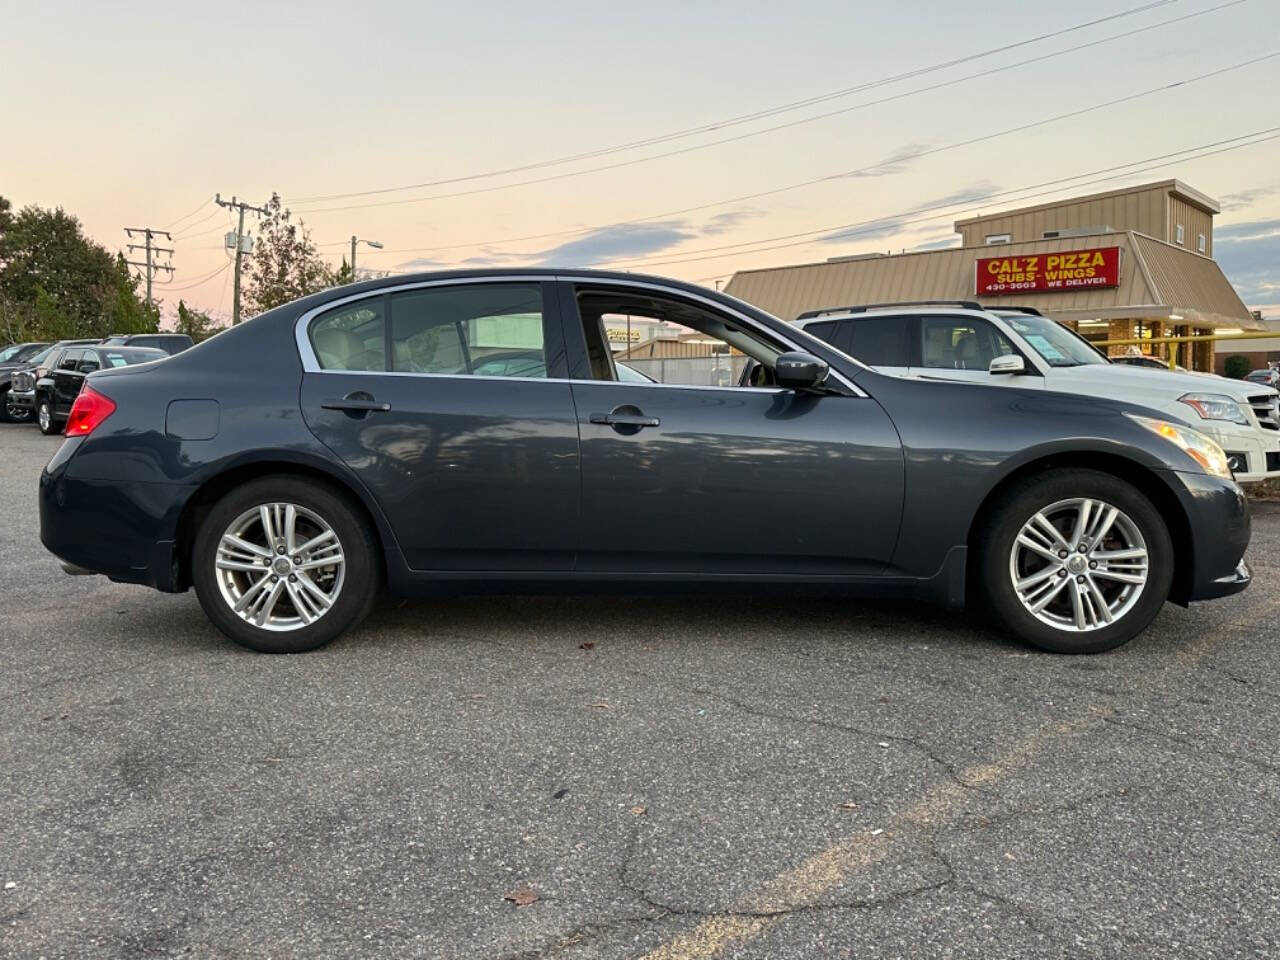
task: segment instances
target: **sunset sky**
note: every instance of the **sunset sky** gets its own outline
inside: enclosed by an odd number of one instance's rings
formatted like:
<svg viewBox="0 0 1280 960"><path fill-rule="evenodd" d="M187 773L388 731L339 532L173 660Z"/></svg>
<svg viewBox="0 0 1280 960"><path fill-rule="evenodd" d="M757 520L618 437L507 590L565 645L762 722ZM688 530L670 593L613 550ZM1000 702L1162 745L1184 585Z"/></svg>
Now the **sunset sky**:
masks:
<svg viewBox="0 0 1280 960"><path fill-rule="evenodd" d="M384 251L360 247L359 265L403 272L459 264L609 265L713 283L740 269L951 243L951 221L965 215L1175 176L1222 202L1215 253L1250 306L1280 305L1280 8L1276 0L1089 0L1049 4L1023 0L790 3L369 3L83 4L2 0L0 193L19 205L60 206L79 217L90 235L112 249L124 245L126 225L173 229L175 279L156 288L171 311L179 297L221 316L231 312L231 283L222 241L230 216L212 203L215 191L260 203L277 190L334 264L348 251L351 234L383 242ZM1104 17L1113 19L1036 42L1021 43Z"/></svg>

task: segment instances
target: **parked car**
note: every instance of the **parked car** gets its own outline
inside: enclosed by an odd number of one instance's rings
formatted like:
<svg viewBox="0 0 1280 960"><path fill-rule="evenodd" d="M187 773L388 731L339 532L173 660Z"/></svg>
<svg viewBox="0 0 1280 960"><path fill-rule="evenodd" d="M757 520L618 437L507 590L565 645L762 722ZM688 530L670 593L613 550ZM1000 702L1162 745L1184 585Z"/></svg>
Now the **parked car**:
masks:
<svg viewBox="0 0 1280 960"><path fill-rule="evenodd" d="M46 350L51 345L47 342L29 342L9 345L0 350L0 422L19 422L29 417L22 409L14 407L10 399L13 375L15 371L31 363L33 359Z"/></svg>
<svg viewBox="0 0 1280 960"><path fill-rule="evenodd" d="M1174 370L1186 372L1186 368L1176 364L1171 368L1167 362L1155 357L1144 355L1128 355L1128 356L1109 357L1110 362L1114 364L1133 366L1150 369L1165 370Z"/></svg>
<svg viewBox="0 0 1280 960"><path fill-rule="evenodd" d="M1119 400L1158 410L1166 417L1189 421L1226 450L1236 480L1245 483L1280 477L1280 393L1271 388L1211 375L1130 367L1114 364L1078 334L1032 308L1007 307L987 308L962 300L836 308L803 314L795 324L882 372L914 378L940 379L1054 391Z"/></svg>
<svg viewBox="0 0 1280 960"><path fill-rule="evenodd" d="M271 310L167 361L92 373L70 412L66 440L40 479L41 538L69 572L92 572L170 592L193 588L211 621L234 640L261 652L296 652L317 648L360 622L383 586L396 596L482 589L708 587L834 589L842 594L913 597L958 606L970 597L1015 636L1050 650L1078 653L1111 649L1142 631L1168 599L1180 604L1233 594L1248 586L1249 508L1219 446L1203 432L1151 409L1115 399L883 375L793 326L726 295L681 282L622 273L510 269L385 278L329 290ZM605 335L605 316L631 313L680 323L755 360L753 387L622 381ZM515 344L542 352L545 376L475 376L487 357Z"/></svg>
<svg viewBox="0 0 1280 960"><path fill-rule="evenodd" d="M1245 380L1251 383L1262 384L1274 388L1280 388L1280 372L1270 367L1251 371L1246 377Z"/></svg>
<svg viewBox="0 0 1280 960"><path fill-rule="evenodd" d="M184 334L166 333L156 334L137 334L129 335L119 334L111 335L101 340L102 345L145 347L158 349L169 355L174 355L190 348L194 345L191 337Z"/></svg>
<svg viewBox="0 0 1280 960"><path fill-rule="evenodd" d="M163 359L169 355L157 349L134 347L108 347L94 345L82 347L71 346L62 351L57 364L35 384L35 401L36 421L42 433L47 435L60 432L85 384L88 374Z"/></svg>
<svg viewBox="0 0 1280 960"><path fill-rule="evenodd" d="M13 420L20 422L33 420L35 412L35 385L38 380L48 375L49 370L57 366L64 351L69 347L96 343L96 340L63 340L53 344L29 359L25 365L17 368L12 372L10 388L6 406L8 413Z"/></svg>

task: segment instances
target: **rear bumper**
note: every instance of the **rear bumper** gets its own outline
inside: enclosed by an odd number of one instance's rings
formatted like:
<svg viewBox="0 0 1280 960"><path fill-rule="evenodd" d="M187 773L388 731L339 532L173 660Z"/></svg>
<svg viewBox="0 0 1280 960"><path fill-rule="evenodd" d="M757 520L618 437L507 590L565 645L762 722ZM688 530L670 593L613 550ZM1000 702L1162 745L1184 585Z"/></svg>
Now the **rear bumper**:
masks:
<svg viewBox="0 0 1280 960"><path fill-rule="evenodd" d="M103 575L120 582L141 584L169 592L185 590L177 561L176 536L178 517L195 487L176 484L97 481L66 476L66 465L81 440L69 437L41 475L39 489L40 533L42 544L60 560L67 573Z"/></svg>

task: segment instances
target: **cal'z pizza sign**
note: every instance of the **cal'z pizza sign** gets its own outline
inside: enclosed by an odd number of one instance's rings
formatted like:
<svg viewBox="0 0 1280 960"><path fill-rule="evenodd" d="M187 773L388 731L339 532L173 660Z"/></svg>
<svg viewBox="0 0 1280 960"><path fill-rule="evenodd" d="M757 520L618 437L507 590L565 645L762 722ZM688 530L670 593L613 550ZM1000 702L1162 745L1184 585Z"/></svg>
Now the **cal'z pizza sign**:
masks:
<svg viewBox="0 0 1280 960"><path fill-rule="evenodd" d="M976 294L991 296L1010 294L1074 291L1095 288L1114 288L1120 284L1121 247L1107 247L1084 250L1014 256L979 258L976 264Z"/></svg>

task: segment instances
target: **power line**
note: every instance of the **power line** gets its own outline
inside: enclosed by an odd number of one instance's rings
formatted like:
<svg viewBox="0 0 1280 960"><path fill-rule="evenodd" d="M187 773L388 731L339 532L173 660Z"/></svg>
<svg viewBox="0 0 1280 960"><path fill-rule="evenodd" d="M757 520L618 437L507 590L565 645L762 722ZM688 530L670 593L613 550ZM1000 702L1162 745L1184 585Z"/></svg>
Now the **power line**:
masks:
<svg viewBox="0 0 1280 960"><path fill-rule="evenodd" d="M1175 3L1182 0L1155 0L1133 8L1008 44L890 76L749 113L730 117L684 129L612 146L481 173L391 187L297 198L292 203L315 202L366 196L466 182L540 169L659 144L715 131L792 111L967 63ZM1235 0L1229 6L1247 1Z"/></svg>
<svg viewBox="0 0 1280 960"><path fill-rule="evenodd" d="M1243 3L1248 0L1230 0L1220 6L1036 57L908 91L756 130L648 156L606 164L579 170L459 191L393 200L306 209L302 213L321 213L421 203L476 195L565 180L596 173L625 168L745 140L867 108L938 90L1027 65L1052 59L1177 22L1200 16ZM299 199L294 205L305 202Z"/></svg>
<svg viewBox="0 0 1280 960"><path fill-rule="evenodd" d="M902 217L936 208L923 208L919 211L907 211L856 223L823 228L819 230L805 231L806 235L830 233L832 239L850 239L868 231L866 227L896 220L895 227L902 227L954 216L963 216L980 212L982 207L973 207L963 212L921 217L913 220L901 220ZM736 250L725 253L715 253L705 256L680 257L655 261L651 258L638 260L606 261L622 268L639 265L645 268L717 259L744 254L750 254L813 244L815 240L805 239L792 242L780 243L748 250ZM1263 138L1183 158L1179 162L1188 162L1280 139L1280 132ZM1073 185L1071 189L1119 180L1167 167L1168 163L1161 164ZM1060 187L1022 197L1023 201L1062 192L1064 188ZM764 244L787 237L757 239L753 244ZM998 193L980 199L987 201ZM1032 188L1026 187L1014 192L1021 192ZM689 253L700 253L705 251L685 251ZM952 208L961 204L949 204Z"/></svg>
<svg viewBox="0 0 1280 960"><path fill-rule="evenodd" d="M1085 173L1046 181L1014 189L990 193L969 200L986 202L1009 196L1112 172L1156 161L1165 161L1177 156L1187 160L1199 158L1182 156L1248 139L1254 142L1238 144L1242 148L1280 137L1280 125L1176 151L1099 169ZM764 239L716 246L688 252L706 252L739 248L760 243L796 238L841 229L843 227L825 227ZM962 205L968 201L954 200L907 211L896 216L910 215ZM881 222L883 218L843 226L850 227ZM656 255L625 262L634 263L661 258ZM1061 188L1046 193L1060 192ZM1259 136L1264 139L1253 140ZM1131 176L1131 172L1122 176Z"/></svg>
<svg viewBox="0 0 1280 960"><path fill-rule="evenodd" d="M166 231L145 227L141 228L124 228L129 240L140 234L145 240L142 244L127 243L128 251L144 250L145 259L141 261L126 260L127 263L140 268L145 282L146 302L149 308L152 304L152 285L156 273L166 270L171 278L175 270L170 263L156 263L154 258L158 254L172 256L174 249L156 247L153 241L158 236L162 236L172 243L172 236Z"/></svg>
<svg viewBox="0 0 1280 960"><path fill-rule="evenodd" d="M1116 181L1168 167L1172 162L1185 163L1280 139L1280 127L1273 127L1246 134L1066 177L988 194L978 198L984 205L995 199L1008 197L1049 186L1054 187L1022 197L1022 202L1081 187ZM654 257L605 262L622 268L658 266L715 259L741 254L749 254L776 249L812 245L815 241L808 239L762 247L758 245L829 233L832 239L852 238L870 232L866 228L891 223L899 227L960 215L953 213L903 220L904 217L965 206L964 201L950 201L929 206L911 209L852 223L825 226L817 229L685 252L696 254L732 249L730 253L689 257L681 255L674 258ZM1124 172L1079 183L1072 182L1119 170ZM1153 161L1166 161L1135 170L1131 169ZM421 272L410 270L392 270L388 272L400 274ZM963 214L978 213L982 208L973 206ZM719 274L700 279L706 280L729 274ZM758 247L751 250L739 249L748 246Z"/></svg>
<svg viewBox="0 0 1280 960"><path fill-rule="evenodd" d="M878 169L885 164L883 160L875 164L838 172L769 189L621 221L568 231L433 247L388 249L386 253L433 252L477 246L489 246L538 239L584 234L609 227L628 226L685 215L727 205L762 199L799 189L858 176ZM949 144L900 155L896 158L901 162L917 159L997 139L1129 102L1222 74L1280 56L1279 52L1204 74L1064 113Z"/></svg>
<svg viewBox="0 0 1280 960"><path fill-rule="evenodd" d="M166 292L177 292L193 288L202 285L225 271L231 266L231 262L229 261L210 273L193 282L175 287L165 286Z"/></svg>
<svg viewBox="0 0 1280 960"><path fill-rule="evenodd" d="M175 220L166 227L167 230L173 230L176 225L184 220L188 219L192 216L199 212L210 202L210 198L206 198L194 209L189 213Z"/></svg>
<svg viewBox="0 0 1280 960"><path fill-rule="evenodd" d="M204 217L184 226L177 234L176 239L184 239L188 238L192 235L190 231L214 218L221 212L216 206L214 210Z"/></svg>

